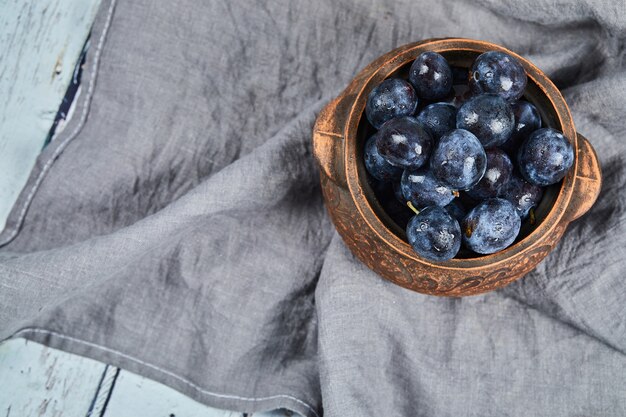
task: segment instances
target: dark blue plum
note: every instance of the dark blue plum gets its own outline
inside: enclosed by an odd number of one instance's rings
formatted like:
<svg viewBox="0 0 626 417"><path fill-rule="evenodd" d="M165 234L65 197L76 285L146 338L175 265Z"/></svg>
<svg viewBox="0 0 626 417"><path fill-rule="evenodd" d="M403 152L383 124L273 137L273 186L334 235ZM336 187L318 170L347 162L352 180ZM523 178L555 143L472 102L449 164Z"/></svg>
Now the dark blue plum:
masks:
<svg viewBox="0 0 626 417"><path fill-rule="evenodd" d="M418 210L428 206L447 206L454 198L454 193L450 188L444 185L433 176L430 170L425 167L415 170L405 170L400 183L401 191L406 201L410 201Z"/></svg>
<svg viewBox="0 0 626 417"><path fill-rule="evenodd" d="M512 175L508 183L503 188L500 197L509 201L513 204L521 218L524 219L528 217L530 209L538 206L543 195L543 191L542 187L535 185L529 183L515 175Z"/></svg>
<svg viewBox="0 0 626 417"><path fill-rule="evenodd" d="M540 113L534 105L527 101L519 101L512 104L512 108L515 116L515 128L513 134L514 137L527 137L536 130L540 128L542 123Z"/></svg>
<svg viewBox="0 0 626 417"><path fill-rule="evenodd" d="M463 220L466 215L466 211L463 205L456 197L453 201L444 207L453 218L460 222Z"/></svg>
<svg viewBox="0 0 626 417"><path fill-rule="evenodd" d="M464 245L469 249L477 253L484 254L489 254L494 253L506 248L513 243L519 232L521 224L521 219L512 203L504 199L498 198L483 201L468 213L461 224L463 240Z"/></svg>
<svg viewBox="0 0 626 417"><path fill-rule="evenodd" d="M511 104L515 119L515 126L511 136L502 146L502 148L511 155L515 155L523 141L536 130L541 127L541 118L539 113L535 106L526 101L521 101Z"/></svg>
<svg viewBox="0 0 626 417"><path fill-rule="evenodd" d="M394 180L399 180L402 174L403 169L390 164L379 153L376 144L376 135L372 135L366 142L364 152L364 161L366 169L370 175L378 180L385 182L390 182Z"/></svg>
<svg viewBox="0 0 626 417"><path fill-rule="evenodd" d="M409 73L409 81L414 87L419 97L430 100L437 100L445 97L450 93L453 83L453 76L452 71L446 59L441 55L435 52L424 52L418 56L411 66Z"/></svg>
<svg viewBox="0 0 626 417"><path fill-rule="evenodd" d="M433 141L430 135L418 121L412 117L403 117L390 120L382 126L377 135L377 139L376 143L379 154L393 165L404 168L418 168L426 163L430 155Z"/></svg>
<svg viewBox="0 0 626 417"><path fill-rule="evenodd" d="M401 79L387 79L372 90L369 95L366 106L366 116L370 123L377 129L381 127L383 123L394 118L406 116L411 116L415 113L418 102L418 98L413 88L409 82Z"/></svg>
<svg viewBox="0 0 626 417"><path fill-rule="evenodd" d="M443 184L454 190L465 190L474 187L484 175L486 167L486 154L483 147L477 138L473 134L466 130L456 129L441 137L432 154L430 163L431 169L435 177Z"/></svg>
<svg viewBox="0 0 626 417"><path fill-rule="evenodd" d="M427 130L435 141L445 134L456 128L456 116L457 110L454 105L446 103L435 103L427 106L420 112L416 118Z"/></svg>
<svg viewBox="0 0 626 417"><path fill-rule="evenodd" d="M485 148L494 147L501 145L509 139L514 129L515 118L511 106L503 99L497 95L487 94L474 97L464 103L460 108L457 114L456 124L457 128L467 130L473 133L480 141Z"/></svg>
<svg viewBox="0 0 626 417"><path fill-rule="evenodd" d="M508 183L512 173L513 165L510 159L506 153L498 148L486 149L487 163L485 174L476 186L467 191L468 195L474 199L479 200L497 197L504 185Z"/></svg>
<svg viewBox="0 0 626 417"><path fill-rule="evenodd" d="M515 58L510 55L503 52L491 51L482 54L476 58L470 70L469 85L474 94L483 94L481 93L496 94L510 102L517 100L523 95L527 82L527 75L521 63Z"/></svg>
<svg viewBox="0 0 626 417"><path fill-rule="evenodd" d="M433 206L424 209L410 220L406 230L408 241L418 255L429 260L436 261L445 261L453 258L458 253L461 243L461 230L458 221L451 216L444 208Z"/></svg>
<svg viewBox="0 0 626 417"><path fill-rule="evenodd" d="M573 148L568 139L564 137L562 133L552 128L543 128L536 131L528 138L522 144L518 153L518 166L521 173L525 180L535 185L544 186L554 184L563 179L573 164L574 160L574 153Z"/></svg>

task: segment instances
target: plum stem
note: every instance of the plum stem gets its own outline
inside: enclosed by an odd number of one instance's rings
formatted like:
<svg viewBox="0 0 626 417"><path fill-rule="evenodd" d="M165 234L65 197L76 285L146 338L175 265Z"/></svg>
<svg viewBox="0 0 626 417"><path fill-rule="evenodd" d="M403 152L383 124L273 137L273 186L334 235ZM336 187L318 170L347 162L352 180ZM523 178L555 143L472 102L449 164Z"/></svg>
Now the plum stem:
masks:
<svg viewBox="0 0 626 417"><path fill-rule="evenodd" d="M456 198L458 198L460 195L458 191L452 191L453 196Z"/></svg>
<svg viewBox="0 0 626 417"><path fill-rule="evenodd" d="M418 210L414 207L410 201L406 201L408 202L406 203L409 208L414 212L415 212L416 215L419 214L419 210Z"/></svg>
<svg viewBox="0 0 626 417"><path fill-rule="evenodd" d="M531 208L529 212L529 216L530 224L533 225L536 223L536 220L534 208Z"/></svg>

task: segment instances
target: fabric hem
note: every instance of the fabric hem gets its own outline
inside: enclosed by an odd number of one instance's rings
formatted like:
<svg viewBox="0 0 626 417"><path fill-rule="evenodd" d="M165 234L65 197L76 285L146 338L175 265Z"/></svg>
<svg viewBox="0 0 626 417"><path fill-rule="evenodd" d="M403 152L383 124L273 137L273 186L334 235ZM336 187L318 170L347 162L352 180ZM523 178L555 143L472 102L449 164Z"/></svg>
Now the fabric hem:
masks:
<svg viewBox="0 0 626 417"><path fill-rule="evenodd" d="M109 0L108 8L104 0L95 20L92 31L94 35L99 33L98 43L91 59L87 57L91 69L84 72L85 77L83 82L88 84L88 89L82 102L78 103L76 111L80 111L80 117L71 119L63 132L71 132L66 136L62 134L40 154L26 184L22 190L7 219L4 230L0 233L0 247L9 243L18 235L32 201L43 180L53 164L70 142L75 138L85 125L89 112L91 101L94 91L100 59L105 40L110 27L117 0Z"/></svg>
<svg viewBox="0 0 626 417"><path fill-rule="evenodd" d="M101 361L104 354L108 363L161 383L207 405L223 409L227 409L245 412L258 412L284 408L294 411L306 417L321 417L314 407L302 400L290 394L279 394L261 397L248 397L239 395L218 393L204 389L191 381L172 372L119 351L87 341L53 331L40 328L23 328L5 339L22 338L40 343L53 348ZM183 391L183 386L193 390L193 394ZM92 353L95 348L99 354ZM146 369L153 371L147 373Z"/></svg>

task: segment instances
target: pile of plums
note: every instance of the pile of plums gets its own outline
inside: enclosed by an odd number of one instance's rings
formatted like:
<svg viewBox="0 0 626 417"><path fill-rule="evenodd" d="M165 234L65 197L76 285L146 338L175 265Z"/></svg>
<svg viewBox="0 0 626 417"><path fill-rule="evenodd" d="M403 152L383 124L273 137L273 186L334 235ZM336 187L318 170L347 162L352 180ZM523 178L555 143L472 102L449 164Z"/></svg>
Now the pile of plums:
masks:
<svg viewBox="0 0 626 417"><path fill-rule="evenodd" d="M407 80L399 78L387 78L369 93L366 108L367 120L377 130L364 145L364 162L373 187L379 196L391 196L390 201L381 201L389 215L405 224L408 241L419 256L432 261L444 261L455 257L462 245L477 254L490 254L504 249L513 243L518 236L522 221L534 222L534 209L543 197L543 187L560 182L574 163L574 152L569 140L553 128L543 128L539 112L531 102L521 100L527 83L527 76L523 67L517 59L504 52L490 51L478 56L470 69L450 66L443 56L434 52L424 52L412 63Z"/></svg>

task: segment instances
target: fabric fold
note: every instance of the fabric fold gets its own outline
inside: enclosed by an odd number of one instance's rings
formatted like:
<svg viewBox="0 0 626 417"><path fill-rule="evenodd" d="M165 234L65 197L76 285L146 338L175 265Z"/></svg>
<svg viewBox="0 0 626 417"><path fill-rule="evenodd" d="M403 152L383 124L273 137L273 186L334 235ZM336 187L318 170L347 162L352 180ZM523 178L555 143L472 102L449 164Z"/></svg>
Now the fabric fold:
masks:
<svg viewBox="0 0 626 417"><path fill-rule="evenodd" d="M394 1L242 2L104 0L91 38L103 39L97 55L88 55L86 71L93 81L83 118L75 118L65 132L77 132L62 147L45 150L2 236L0 255L0 339L23 337L120 366L166 384L199 401L217 407L248 412L284 407L309 416L415 415L419 416L588 415L619 416L626 415L626 285L624 171L626 11L621 5L590 1L555 4L548 2ZM383 280L353 257L335 232L324 207L310 142L316 114L370 61L397 46L424 38L459 36L496 42L529 58L561 87L579 131L593 143L602 164L604 187L592 211L570 225L562 241L535 271L501 291L460 299L430 297L408 291Z"/></svg>

